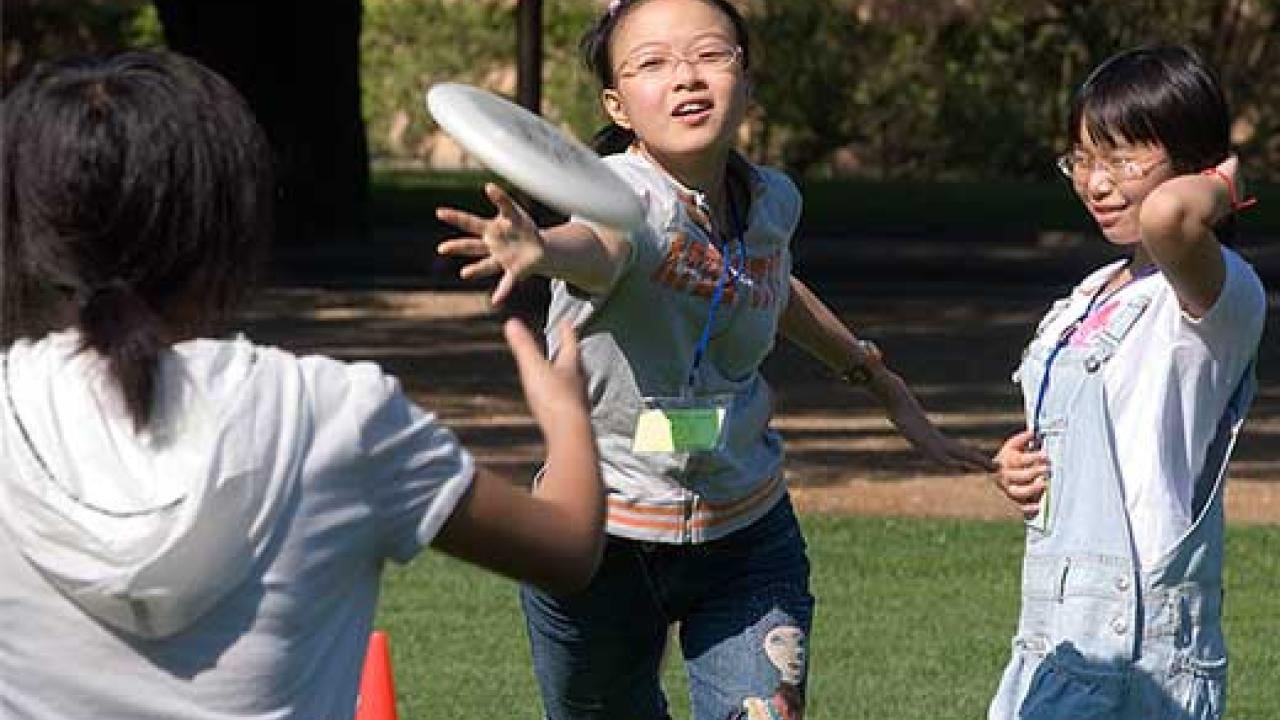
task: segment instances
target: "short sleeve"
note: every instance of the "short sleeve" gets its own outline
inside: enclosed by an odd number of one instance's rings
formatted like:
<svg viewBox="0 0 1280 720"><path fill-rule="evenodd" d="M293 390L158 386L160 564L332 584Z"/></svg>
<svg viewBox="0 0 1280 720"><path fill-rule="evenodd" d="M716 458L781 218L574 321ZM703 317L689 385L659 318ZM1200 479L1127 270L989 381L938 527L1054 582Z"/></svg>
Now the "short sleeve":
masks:
<svg viewBox="0 0 1280 720"><path fill-rule="evenodd" d="M1202 340L1230 371L1239 372L1250 361L1260 341L1265 319L1267 302L1265 290L1254 269L1233 251L1223 248L1225 275L1222 289L1216 302L1203 316L1197 319L1181 313L1181 321L1184 329Z"/></svg>
<svg viewBox="0 0 1280 720"><path fill-rule="evenodd" d="M783 237L792 238L799 224L803 209L803 200L798 188L789 176L775 168L758 167L769 189L767 196L770 202L769 215L777 230Z"/></svg>
<svg viewBox="0 0 1280 720"><path fill-rule="evenodd" d="M630 251L626 266L619 275L619 279L637 266L644 268L652 266L666 251L662 236L671 221L674 199L670 189L653 168L637 161L633 154L626 153L612 154L601 159L640 199L645 209L645 217L643 226L622 235L630 245ZM599 223L579 215L574 215L570 220L586 225L599 232L602 227Z"/></svg>
<svg viewBox="0 0 1280 720"><path fill-rule="evenodd" d="M468 490L475 474L475 463L453 432L438 422L436 416L420 408L404 394L398 381L370 363L349 364L326 361L314 379L317 398L317 416L321 429L316 441L326 446L316 449L333 459L350 453L351 477L346 481L360 484L358 496L365 498L383 554L401 563L409 560L430 543Z"/></svg>

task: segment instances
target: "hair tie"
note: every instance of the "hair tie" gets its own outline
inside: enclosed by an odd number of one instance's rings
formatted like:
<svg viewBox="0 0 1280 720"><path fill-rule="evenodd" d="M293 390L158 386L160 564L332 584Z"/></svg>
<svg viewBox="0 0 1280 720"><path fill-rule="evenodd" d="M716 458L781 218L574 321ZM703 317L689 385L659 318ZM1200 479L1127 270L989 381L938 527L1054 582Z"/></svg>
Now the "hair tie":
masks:
<svg viewBox="0 0 1280 720"><path fill-rule="evenodd" d="M606 16L613 18L626 2L626 0L611 0L608 5L606 11Z"/></svg>
<svg viewBox="0 0 1280 720"><path fill-rule="evenodd" d="M1205 168L1202 172L1203 175L1220 178L1225 184L1228 192L1229 204L1232 212L1236 213L1249 208L1257 204L1257 197L1241 198L1237 195L1237 190L1235 184L1230 176L1220 170L1217 166Z"/></svg>

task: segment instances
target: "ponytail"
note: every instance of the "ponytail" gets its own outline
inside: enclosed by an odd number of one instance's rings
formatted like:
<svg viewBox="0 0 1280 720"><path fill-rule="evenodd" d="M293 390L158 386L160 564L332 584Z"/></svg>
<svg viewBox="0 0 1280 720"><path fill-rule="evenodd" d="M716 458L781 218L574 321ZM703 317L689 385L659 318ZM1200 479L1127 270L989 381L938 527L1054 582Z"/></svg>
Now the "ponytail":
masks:
<svg viewBox="0 0 1280 720"><path fill-rule="evenodd" d="M161 350L165 347L163 335L164 322L139 296L128 282L116 278L86 292L79 304L78 326L83 339L83 348L93 350L106 359L110 374L119 387L127 410L137 428L145 427L150 419L156 384L155 379Z"/></svg>
<svg viewBox="0 0 1280 720"><path fill-rule="evenodd" d="M0 334L2 343L64 330L71 313L84 350L104 357L108 376L139 431L151 418L161 354L176 337L195 337L215 331L234 312L247 290L272 233L271 214L275 190L267 141L244 101L228 82L193 60L168 52L132 52L105 59L89 59L41 66L0 102Z"/></svg>
<svg viewBox="0 0 1280 720"><path fill-rule="evenodd" d="M592 149L602 156L616 154L624 152L632 145L636 138L634 131L625 128L615 123L610 123L595 133L590 142Z"/></svg>

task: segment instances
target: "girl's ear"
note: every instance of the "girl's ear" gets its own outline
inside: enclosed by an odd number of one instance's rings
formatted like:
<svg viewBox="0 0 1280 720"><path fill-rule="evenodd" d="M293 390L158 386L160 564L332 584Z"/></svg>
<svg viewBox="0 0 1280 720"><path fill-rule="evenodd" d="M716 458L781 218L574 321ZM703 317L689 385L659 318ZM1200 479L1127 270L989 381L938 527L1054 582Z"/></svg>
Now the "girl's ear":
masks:
<svg viewBox="0 0 1280 720"><path fill-rule="evenodd" d="M603 108L613 123L625 129L629 130L633 129L626 111L620 96L616 89L612 88L605 88L601 94L601 100Z"/></svg>

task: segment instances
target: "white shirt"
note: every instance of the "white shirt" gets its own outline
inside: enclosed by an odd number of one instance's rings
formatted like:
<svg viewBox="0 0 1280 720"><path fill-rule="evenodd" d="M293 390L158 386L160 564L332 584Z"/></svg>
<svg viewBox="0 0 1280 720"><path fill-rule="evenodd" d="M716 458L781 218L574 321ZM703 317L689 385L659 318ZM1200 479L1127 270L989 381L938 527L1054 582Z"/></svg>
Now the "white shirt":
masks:
<svg viewBox="0 0 1280 720"><path fill-rule="evenodd" d="M395 381L370 363L347 364L320 357L300 358L241 340L184 342L162 356L156 416L145 432L136 433L94 353L79 353L75 334L61 333L8 348L0 430L0 716L3 720L302 719L351 717L384 560L407 561L430 542L472 482L474 463L452 434L406 398Z"/></svg>
<svg viewBox="0 0 1280 720"><path fill-rule="evenodd" d="M1255 355L1265 321L1266 294L1256 272L1236 252L1222 248L1226 272L1219 299L1200 319L1184 313L1171 285L1159 273L1133 281L1103 301L1073 335L1071 344L1083 344L1103 328L1110 313L1140 293L1149 296L1150 303L1103 370L1107 406L1123 489L1139 562L1145 569L1153 566L1178 542L1193 522L1194 482L1204 465L1206 452L1233 392ZM1090 274L1069 297L1059 301L1035 342L1053 345L1067 326L1082 315L1097 290L1123 266L1119 261Z"/></svg>

